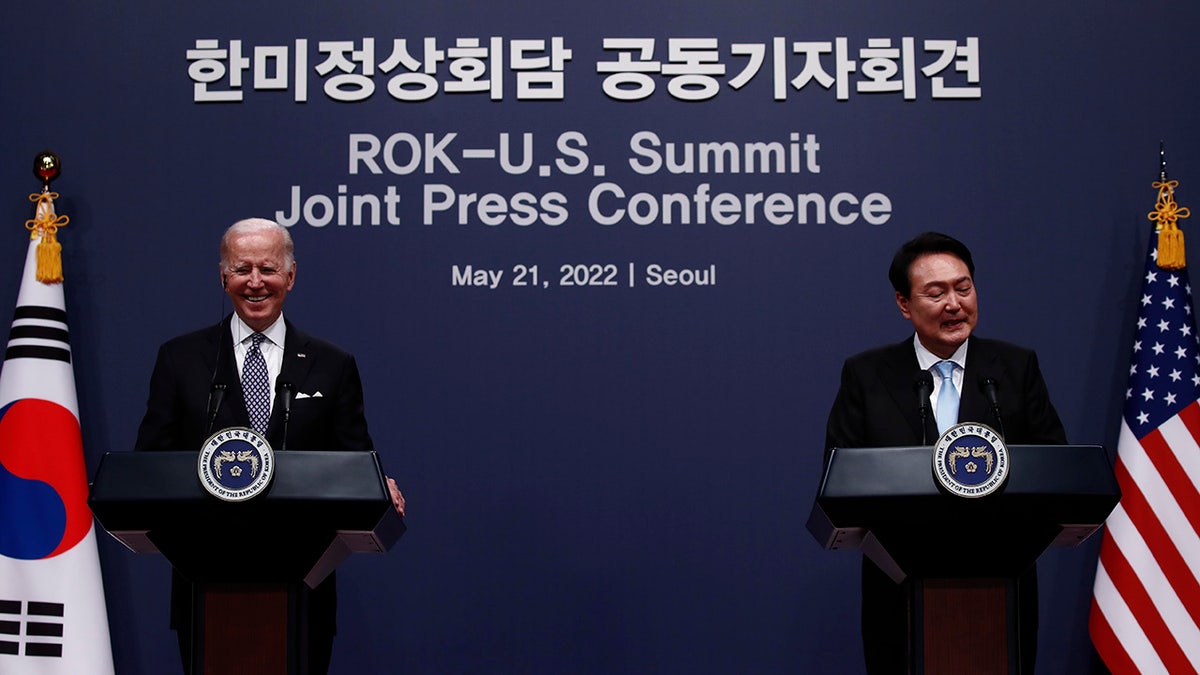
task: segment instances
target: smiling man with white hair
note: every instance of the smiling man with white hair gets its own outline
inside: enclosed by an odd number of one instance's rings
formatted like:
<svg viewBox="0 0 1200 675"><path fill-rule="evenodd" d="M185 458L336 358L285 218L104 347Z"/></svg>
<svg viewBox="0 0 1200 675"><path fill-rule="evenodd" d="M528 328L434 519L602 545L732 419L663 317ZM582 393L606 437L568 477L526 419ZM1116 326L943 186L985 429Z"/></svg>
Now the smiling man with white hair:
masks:
<svg viewBox="0 0 1200 675"><path fill-rule="evenodd" d="M160 348L151 379L146 414L139 428L135 450L152 451L198 450L213 431L228 427L249 427L266 437L273 447L294 450L372 451L373 447L364 413L362 383L354 357L336 346L302 332L282 316L285 299L295 285L297 264L289 231L273 221L258 218L239 221L227 229L221 241L220 283L233 304L233 312L219 323L170 340ZM335 583L332 575L310 593L310 672L327 673L335 630ZM190 669L191 589L188 582L176 574L172 591L171 624L178 632L185 672ZM270 400L277 381L293 385L296 398L286 425L280 408ZM391 479L387 480L398 512L404 513L404 499ZM218 385L226 394L218 399L212 396ZM208 410L214 399L221 403L215 411Z"/></svg>

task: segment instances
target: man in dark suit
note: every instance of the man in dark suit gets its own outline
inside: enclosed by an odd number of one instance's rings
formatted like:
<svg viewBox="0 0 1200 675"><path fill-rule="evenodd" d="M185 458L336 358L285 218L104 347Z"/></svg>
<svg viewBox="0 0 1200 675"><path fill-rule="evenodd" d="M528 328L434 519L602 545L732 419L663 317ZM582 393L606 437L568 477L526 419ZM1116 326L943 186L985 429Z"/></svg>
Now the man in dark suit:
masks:
<svg viewBox="0 0 1200 675"><path fill-rule="evenodd" d="M825 462L833 448L913 446L935 443L941 430L935 426L936 415L929 415L923 427L915 383L922 371L933 371L934 388L929 402L936 413L943 382L936 365L944 360L953 363L952 385L959 394L958 421L980 422L1003 430L1007 444L1066 444L1065 432L1051 401L1034 352L1008 343L972 336L978 319L973 260L966 245L941 233L925 233L900 246L888 271L900 313L912 323L915 335L897 344L881 347L853 356L844 363L839 390L827 423ZM871 675L907 673L909 584L896 584L869 559L863 558L862 627L867 669ZM1032 673L1036 652L1037 615L1036 574L1032 569L1018 581L1023 673ZM982 388L983 380L994 380L1003 419L998 421Z"/></svg>
<svg viewBox="0 0 1200 675"><path fill-rule="evenodd" d="M303 333L282 316L283 301L294 285L296 272L293 243L287 230L271 220L249 219L232 224L221 240L220 282L232 301L234 312L218 324L170 340L160 348L151 379L147 410L139 429L135 450L199 450L210 434L227 426L256 427L274 448L373 451L364 414L362 384L354 357L336 346ZM327 672L335 629L336 599L333 575L310 592L310 673ZM178 632L185 672L190 669L191 586L176 574L172 589L171 624ZM283 410L269 400L277 382L292 385L294 398L284 438ZM262 368L263 398L257 402L243 390L243 377L252 361ZM387 479L396 508L403 516L404 500L393 480ZM253 417L250 410L262 411Z"/></svg>

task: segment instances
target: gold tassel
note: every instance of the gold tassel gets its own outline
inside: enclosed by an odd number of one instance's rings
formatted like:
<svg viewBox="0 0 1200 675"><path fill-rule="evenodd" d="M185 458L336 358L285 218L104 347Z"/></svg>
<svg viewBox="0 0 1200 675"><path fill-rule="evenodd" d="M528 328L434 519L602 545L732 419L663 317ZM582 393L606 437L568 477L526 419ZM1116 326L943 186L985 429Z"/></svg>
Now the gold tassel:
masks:
<svg viewBox="0 0 1200 675"><path fill-rule="evenodd" d="M1186 265L1185 249L1183 234L1177 223L1178 219L1191 216L1188 208L1179 208L1174 199L1173 191L1178 185L1178 181L1171 181L1155 181L1152 186L1159 190L1155 211L1150 213L1148 218L1156 223L1158 233L1157 256L1156 262L1160 268L1171 270L1180 269Z"/></svg>
<svg viewBox="0 0 1200 675"><path fill-rule="evenodd" d="M45 283L61 283L63 279L62 261L61 254L62 248L56 237L57 229L70 223L66 215L59 216L54 213L53 201L59 195L46 189L41 193L34 193L29 196L30 200L36 203L36 214L34 219L26 221L25 227L30 231L30 238L39 240L36 252L37 264L35 273L37 281Z"/></svg>
<svg viewBox="0 0 1200 675"><path fill-rule="evenodd" d="M1158 246L1158 256L1157 261L1160 268L1171 270L1180 269L1186 265L1183 234L1177 227L1159 229Z"/></svg>
<svg viewBox="0 0 1200 675"><path fill-rule="evenodd" d="M55 232L51 231L43 235L37 247L37 260L36 277L38 281L45 283L61 283L63 279L61 252L62 246L57 240Z"/></svg>

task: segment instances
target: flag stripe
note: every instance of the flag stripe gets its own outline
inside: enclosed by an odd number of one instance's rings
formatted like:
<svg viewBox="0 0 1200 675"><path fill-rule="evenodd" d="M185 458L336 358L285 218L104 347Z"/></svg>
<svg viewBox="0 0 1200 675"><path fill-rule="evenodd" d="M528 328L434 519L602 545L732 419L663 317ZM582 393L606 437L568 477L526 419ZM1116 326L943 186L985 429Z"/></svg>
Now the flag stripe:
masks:
<svg viewBox="0 0 1200 675"><path fill-rule="evenodd" d="M1182 602L1182 608L1189 615L1193 632L1200 623L1200 585L1188 568L1188 564L1156 516L1138 485L1130 480L1123 463L1117 462L1116 473L1122 488L1121 510L1112 514L1109 519L1113 532L1112 538L1120 548L1132 551L1135 542L1146 560L1142 578L1152 577L1153 581L1147 580L1154 588L1173 592L1172 603ZM1158 598L1159 607L1166 605L1167 598ZM1200 644L1200 631L1194 636ZM1187 617L1180 616L1178 620L1187 621ZM1152 572L1149 567L1155 565Z"/></svg>
<svg viewBox="0 0 1200 675"><path fill-rule="evenodd" d="M1190 648L1191 652L1200 649L1200 636L1192 625L1190 635L1179 636L1171 629L1179 627L1179 615L1186 617L1186 612L1168 584L1157 582L1164 578L1160 570L1155 564L1137 530L1131 528L1118 540L1115 536L1105 543L1114 544L1103 551L1103 564L1131 614L1159 656L1166 664L1171 673L1195 672L1183 650ZM1124 529L1123 514L1114 512L1109 519L1117 529ZM1193 662L1200 663L1199 657Z"/></svg>
<svg viewBox="0 0 1200 675"><path fill-rule="evenodd" d="M22 358L41 359L61 361L71 363L71 352L66 349L36 345L16 345L7 348L5 354L5 360L19 359Z"/></svg>
<svg viewBox="0 0 1200 675"><path fill-rule="evenodd" d="M67 319L67 315L64 310L54 307L27 305L17 307L14 313L14 321L24 319L39 319L55 321L66 324Z"/></svg>
<svg viewBox="0 0 1200 675"><path fill-rule="evenodd" d="M1098 602L1094 597L1091 609L1089 621L1089 631L1101 657L1108 667L1112 675L1134 675L1141 672L1116 636L1101 610Z"/></svg>
<svg viewBox="0 0 1200 675"><path fill-rule="evenodd" d="M1183 554L1185 560L1200 559L1200 541L1190 527L1185 516L1167 488L1146 451L1143 441L1152 444L1156 442L1153 434L1149 434L1141 441L1135 438L1128 426L1123 424L1118 445L1118 458L1116 464L1116 473L1123 493L1131 493L1136 489L1138 496L1146 502L1163 529L1167 531L1172 544Z"/></svg>
<svg viewBox="0 0 1200 675"><path fill-rule="evenodd" d="M64 342L68 342L69 336L68 331L64 329L39 325L18 325L11 328L9 340L24 339L43 339Z"/></svg>
<svg viewBox="0 0 1200 675"><path fill-rule="evenodd" d="M46 602L30 601L27 610L30 615L43 616L55 616L60 617L64 616L65 605L61 603L50 603Z"/></svg>
<svg viewBox="0 0 1200 675"><path fill-rule="evenodd" d="M1170 675L1139 624L1133 616L1128 605L1115 586L1117 582L1110 577L1103 561L1098 567L1095 582L1094 602L1106 624L1112 627L1114 634L1120 634L1115 643L1107 643L1093 635L1097 649L1115 675L1123 675L1107 657L1108 652L1119 650L1130 662L1132 669L1126 672L1144 675ZM1114 546L1106 540L1102 546L1105 554Z"/></svg>
<svg viewBox="0 0 1200 675"><path fill-rule="evenodd" d="M54 644L26 642L25 656L48 657L61 657L63 648L61 644Z"/></svg>
<svg viewBox="0 0 1200 675"><path fill-rule="evenodd" d="M1192 532L1200 532L1200 515L1195 507L1200 505L1200 497L1195 484L1188 475L1181 461L1182 457L1200 453L1192 427L1188 427L1183 415L1187 410L1200 406L1200 404L1194 404L1179 415L1167 421L1159 429L1162 445L1153 449L1151 456L1175 500L1183 509L1183 514L1190 521Z"/></svg>
<svg viewBox="0 0 1200 675"><path fill-rule="evenodd" d="M63 624L59 623L33 622L26 623L26 634L30 636L47 637L63 637Z"/></svg>
<svg viewBox="0 0 1200 675"><path fill-rule="evenodd" d="M1177 474L1180 470L1178 464L1167 459L1172 453L1165 445L1165 435L1157 431L1142 439L1141 446L1150 462L1138 463L1136 478L1128 483L1131 487L1134 483L1164 531L1162 535L1171 546L1179 550L1185 562L1183 569L1191 568L1190 576L1200 577L1200 536L1187 502L1176 498L1181 491L1186 498L1188 490L1182 487ZM1190 445L1196 446L1190 435L1177 433L1178 421L1169 420L1160 428L1170 434L1173 443L1183 445L1185 435ZM1127 485L1122 483L1122 492L1126 490ZM1132 469L1127 479L1135 475ZM1158 470L1160 464L1166 471Z"/></svg>
<svg viewBox="0 0 1200 675"><path fill-rule="evenodd" d="M1182 470L1182 476L1190 479L1188 489L1190 496L1185 502L1191 504L1193 508L1200 508L1200 439L1200 402L1187 407L1179 413L1179 418L1189 431L1191 438L1191 443L1185 452L1178 449L1174 454Z"/></svg>

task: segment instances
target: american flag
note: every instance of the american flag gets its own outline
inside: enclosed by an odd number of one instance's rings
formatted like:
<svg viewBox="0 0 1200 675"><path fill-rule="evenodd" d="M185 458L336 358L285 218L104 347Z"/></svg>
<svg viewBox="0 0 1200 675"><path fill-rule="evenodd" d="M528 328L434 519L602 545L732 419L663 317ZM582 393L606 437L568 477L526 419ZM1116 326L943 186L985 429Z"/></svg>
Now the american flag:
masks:
<svg viewBox="0 0 1200 675"><path fill-rule="evenodd" d="M1115 469L1123 496L1107 521L1094 586L1089 629L1096 650L1114 675L1162 673L1172 675L1200 673L1200 420L1200 350L1186 266L1174 270L1160 269L1153 235L1143 280Z"/></svg>

